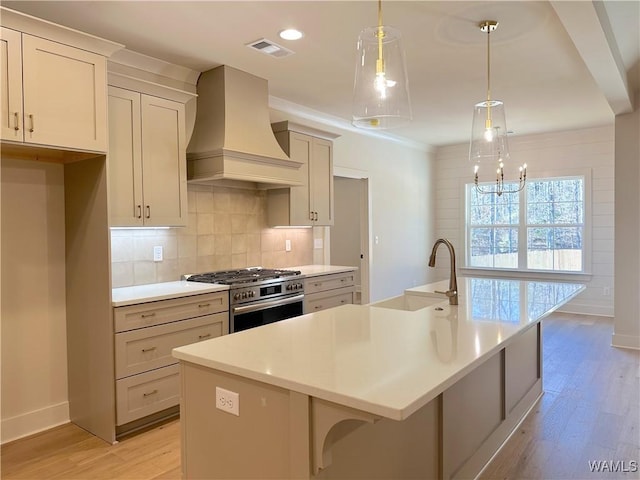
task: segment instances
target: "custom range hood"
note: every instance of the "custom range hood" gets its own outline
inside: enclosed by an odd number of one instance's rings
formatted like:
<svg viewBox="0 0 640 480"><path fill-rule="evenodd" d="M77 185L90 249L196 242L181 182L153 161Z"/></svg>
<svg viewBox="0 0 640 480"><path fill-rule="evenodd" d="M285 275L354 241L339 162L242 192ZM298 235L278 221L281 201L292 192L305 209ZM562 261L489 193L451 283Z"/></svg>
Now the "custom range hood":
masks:
<svg viewBox="0 0 640 480"><path fill-rule="evenodd" d="M298 179L301 162L291 160L281 149L271 129L268 102L268 85L266 80L227 66L221 66L200 74L197 86L197 111L194 129L187 151L187 173L189 183L223 185L241 187L281 187L287 185L301 185Z"/></svg>

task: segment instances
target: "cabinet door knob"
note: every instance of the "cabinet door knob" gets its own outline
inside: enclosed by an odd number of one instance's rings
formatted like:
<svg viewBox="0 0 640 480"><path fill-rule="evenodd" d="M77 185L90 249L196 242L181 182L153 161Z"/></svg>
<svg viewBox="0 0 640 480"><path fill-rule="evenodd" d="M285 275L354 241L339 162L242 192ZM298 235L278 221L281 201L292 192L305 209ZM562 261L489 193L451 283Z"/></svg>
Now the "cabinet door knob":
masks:
<svg viewBox="0 0 640 480"><path fill-rule="evenodd" d="M15 131L19 131L20 130L19 123L19 112L14 112L14 129Z"/></svg>
<svg viewBox="0 0 640 480"><path fill-rule="evenodd" d="M33 114L29 114L30 123L30 127L29 132L32 133L33 133L35 128L34 121L34 116Z"/></svg>

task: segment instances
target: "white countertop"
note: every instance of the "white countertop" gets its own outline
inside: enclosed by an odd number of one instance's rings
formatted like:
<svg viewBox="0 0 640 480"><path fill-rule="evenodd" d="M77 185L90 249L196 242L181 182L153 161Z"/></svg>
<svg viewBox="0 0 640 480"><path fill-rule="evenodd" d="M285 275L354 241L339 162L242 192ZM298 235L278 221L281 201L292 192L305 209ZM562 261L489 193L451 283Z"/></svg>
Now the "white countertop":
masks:
<svg viewBox="0 0 640 480"><path fill-rule="evenodd" d="M229 290L228 286L224 285L182 281L174 281L134 286L112 288L112 305L115 307L124 306L148 302L215 292Z"/></svg>
<svg viewBox="0 0 640 480"><path fill-rule="evenodd" d="M290 319L245 331L174 349L172 354L179 359L285 388L396 420L405 419L434 398L547 314L568 301L584 289L584 285L578 284L459 277L460 305L450 306L447 299L420 310L408 311L377 307L373 305L347 305ZM412 289L418 295L433 296L432 291L443 287L443 282Z"/></svg>
<svg viewBox="0 0 640 480"><path fill-rule="evenodd" d="M305 265L303 266L285 267L285 269L290 270L298 270L306 277L311 277L330 274L338 273L342 273L355 271L359 268L351 266L321 265Z"/></svg>

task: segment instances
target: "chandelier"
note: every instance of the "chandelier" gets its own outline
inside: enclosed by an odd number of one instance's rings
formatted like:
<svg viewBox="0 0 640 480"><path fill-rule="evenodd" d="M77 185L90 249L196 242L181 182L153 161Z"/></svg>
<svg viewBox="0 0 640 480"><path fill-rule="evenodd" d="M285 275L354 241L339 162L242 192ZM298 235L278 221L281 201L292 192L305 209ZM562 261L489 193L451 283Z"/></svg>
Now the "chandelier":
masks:
<svg viewBox="0 0 640 480"><path fill-rule="evenodd" d="M474 179L475 187L479 193L488 194L495 194L500 196L504 193L516 193L524 188L526 181L527 167L526 163L519 167L519 178L517 186L510 186L510 181L505 186L505 165L509 159L509 154L504 106L503 101L491 99L490 52L490 34L497 29L498 21L486 20L479 24L480 30L487 35L487 94L486 99L476 104L474 110L469 156L470 161L474 162ZM496 170L495 186L480 185L479 176L482 167L488 167Z"/></svg>

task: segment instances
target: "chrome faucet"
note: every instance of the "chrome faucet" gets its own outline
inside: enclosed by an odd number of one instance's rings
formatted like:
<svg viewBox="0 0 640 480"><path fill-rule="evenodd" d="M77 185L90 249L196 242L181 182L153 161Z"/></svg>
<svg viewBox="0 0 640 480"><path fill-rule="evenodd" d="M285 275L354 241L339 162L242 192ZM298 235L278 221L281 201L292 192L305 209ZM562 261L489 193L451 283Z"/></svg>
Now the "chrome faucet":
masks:
<svg viewBox="0 0 640 480"><path fill-rule="evenodd" d="M446 245L450 254L450 273L449 290L445 292L440 291L436 291L436 293L440 293L446 295L449 299L449 305L458 305L458 297L455 258L455 251L453 246L448 239L439 238L434 244L429 261L429 267L435 267L436 257L436 252L440 244Z"/></svg>

